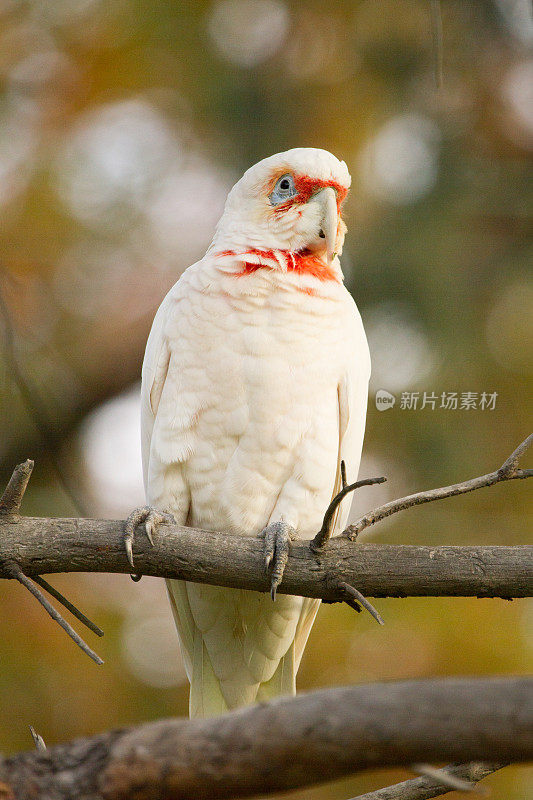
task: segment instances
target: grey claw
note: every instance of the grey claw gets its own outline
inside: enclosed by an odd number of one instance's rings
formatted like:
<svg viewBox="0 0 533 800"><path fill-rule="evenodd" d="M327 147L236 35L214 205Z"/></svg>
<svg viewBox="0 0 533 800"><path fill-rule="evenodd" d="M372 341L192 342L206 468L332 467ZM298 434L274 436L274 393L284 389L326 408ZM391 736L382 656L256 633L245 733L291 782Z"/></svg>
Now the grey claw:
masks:
<svg viewBox="0 0 533 800"><path fill-rule="evenodd" d="M288 562L290 541L295 539L295 531L293 527L282 521L270 525L263 530L264 542L264 560L267 571L272 568L270 593L273 601L275 601L277 589L282 580L285 567Z"/></svg>
<svg viewBox="0 0 533 800"><path fill-rule="evenodd" d="M145 524L145 530L149 541L152 546L154 545L153 536L153 520L148 517Z"/></svg>
<svg viewBox="0 0 533 800"><path fill-rule="evenodd" d="M127 557L129 562L132 568L134 568L133 555L132 542L132 538L127 533L124 541Z"/></svg>
<svg viewBox="0 0 533 800"><path fill-rule="evenodd" d="M128 560L132 568L134 568L133 553L133 544L136 527L143 523L149 541L152 546L154 545L153 535L157 527L161 523L176 523L172 514L164 512L160 512L156 509L150 506L146 506L134 510L128 517L125 524L124 541L125 548Z"/></svg>
<svg viewBox="0 0 533 800"><path fill-rule="evenodd" d="M268 572L271 563L274 557L275 549L275 534L273 530L273 526L268 526L270 527L265 528L262 534L264 537L264 550L263 550L265 566Z"/></svg>

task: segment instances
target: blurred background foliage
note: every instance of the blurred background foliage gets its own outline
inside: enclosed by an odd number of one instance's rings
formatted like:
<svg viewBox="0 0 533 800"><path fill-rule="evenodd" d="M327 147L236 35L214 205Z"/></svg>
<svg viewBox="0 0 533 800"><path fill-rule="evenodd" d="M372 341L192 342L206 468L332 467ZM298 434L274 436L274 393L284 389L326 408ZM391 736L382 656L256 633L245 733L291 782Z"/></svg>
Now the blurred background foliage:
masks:
<svg viewBox="0 0 533 800"><path fill-rule="evenodd" d="M482 474L497 467L531 429L533 285L531 277L533 106L533 25L529 0L442 1L443 83L436 88L430 0L350 0L330 3L247 0L142 3L135 0L0 0L0 270L3 336L0 362L1 418L0 465L3 481L17 462L31 456L37 463L24 506L28 514L121 517L142 501L138 423L139 372L145 343L156 306L183 270L205 252L229 187L253 161L293 146L323 146L346 160L354 179L345 214L349 230L343 261L347 281L365 320L374 364L362 476L387 474L389 483L360 491L354 513L400 494ZM0 749L6 753L31 747L29 723L51 744L110 727L186 712L188 692L162 581L106 575L60 575L53 582L106 630L95 646L106 662L100 669L79 652L20 585L0 584ZM533 610L530 600L411 599L378 601L386 627L342 607L323 608L311 636L298 679L300 690L372 680L460 674L520 673L531 669ZM518 482L400 514L365 534L373 542L517 544L529 542L530 488ZM345 798L405 776L393 773L365 776L289 796L295 798ZM510 768L489 780L495 798L522 800L533 790L532 769ZM497 393L495 409L440 409L441 392ZM380 413L373 402L378 388L395 394L395 407ZM421 392L417 410L401 408L402 392ZM79 502L75 504L56 474L57 461ZM421 408L423 392L437 394L436 408Z"/></svg>

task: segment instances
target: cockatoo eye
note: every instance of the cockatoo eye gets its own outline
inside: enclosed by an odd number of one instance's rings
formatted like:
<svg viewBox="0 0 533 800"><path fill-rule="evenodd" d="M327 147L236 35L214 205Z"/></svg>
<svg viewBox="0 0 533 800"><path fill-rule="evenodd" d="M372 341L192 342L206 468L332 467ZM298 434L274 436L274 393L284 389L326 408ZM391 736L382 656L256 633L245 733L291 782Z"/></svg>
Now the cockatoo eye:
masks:
<svg viewBox="0 0 533 800"><path fill-rule="evenodd" d="M270 201L274 206L282 203L295 196L297 193L293 176L289 174L285 174L278 179L272 192L269 196Z"/></svg>

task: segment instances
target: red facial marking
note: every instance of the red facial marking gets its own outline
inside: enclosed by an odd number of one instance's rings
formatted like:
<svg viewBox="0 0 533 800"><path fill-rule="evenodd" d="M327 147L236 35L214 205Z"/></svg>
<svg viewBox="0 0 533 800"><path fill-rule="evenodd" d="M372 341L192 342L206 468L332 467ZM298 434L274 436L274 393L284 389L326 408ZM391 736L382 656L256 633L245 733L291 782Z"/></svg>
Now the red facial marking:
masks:
<svg viewBox="0 0 533 800"><path fill-rule="evenodd" d="M318 191L323 188L332 188L336 191L337 199L337 208L340 213L341 206L347 195L348 190L335 181L323 181L304 175L297 175L295 178L295 184L298 194L296 198L299 203L305 203Z"/></svg>
<svg viewBox="0 0 533 800"><path fill-rule="evenodd" d="M241 260L243 267L241 271L233 274L237 277L251 274L262 268L272 268L267 260L276 261L281 257L284 259L287 271L316 278L321 281L334 280L338 282L339 278L332 268L325 264L315 255L308 250L296 251L295 252L283 250L274 251L270 250L260 250L254 248L241 253L237 253L233 251L224 251L217 254L218 257L234 256ZM258 258L259 263L250 262L246 260L246 255L252 255ZM314 294L313 289L300 289L308 294Z"/></svg>
<svg viewBox="0 0 533 800"><path fill-rule="evenodd" d="M322 189L330 187L335 190L337 198L337 208L340 215L342 205L348 193L348 189L337 182L333 181L325 181L313 178L307 175L295 175L294 178L297 194L283 203L273 206L272 211L277 214L281 213L296 205L307 203L312 196ZM269 184L267 190L267 195L271 193L276 182L280 176L277 172Z"/></svg>

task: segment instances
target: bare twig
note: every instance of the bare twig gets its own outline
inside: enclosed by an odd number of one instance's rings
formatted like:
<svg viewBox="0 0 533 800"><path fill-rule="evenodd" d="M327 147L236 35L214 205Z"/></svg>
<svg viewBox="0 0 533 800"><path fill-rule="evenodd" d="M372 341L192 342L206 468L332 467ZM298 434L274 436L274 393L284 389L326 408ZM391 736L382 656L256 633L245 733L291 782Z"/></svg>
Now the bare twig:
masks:
<svg viewBox="0 0 533 800"><path fill-rule="evenodd" d="M325 546L331 535L331 531L335 513L339 505L346 495L363 486L380 484L386 481L386 477L379 477L360 480L350 485L346 485L346 471L342 472L343 462L341 462L341 478L343 487L339 493L333 498L324 515L322 526L320 530L310 544L310 548L315 552L319 552Z"/></svg>
<svg viewBox="0 0 533 800"><path fill-rule="evenodd" d="M482 488L490 486L502 481L528 478L533 476L533 469L517 469L518 460L526 451L533 441L533 433L516 448L516 449L497 471L463 482L440 488L417 493L390 502L366 514L353 524L348 526L342 535L353 541L364 530L372 525L393 514L416 505L466 493Z"/></svg>
<svg viewBox="0 0 533 800"><path fill-rule="evenodd" d="M359 605L363 606L380 625L384 625L384 621L379 613L374 607L359 591L349 584L343 581L337 581L336 585L343 601L356 610L360 611Z"/></svg>
<svg viewBox="0 0 533 800"><path fill-rule="evenodd" d="M533 442L533 432L518 446L500 468L498 471L501 480L518 477L521 478L530 476L533 472L532 470L518 470L518 464L520 459L530 447Z"/></svg>
<svg viewBox="0 0 533 800"><path fill-rule="evenodd" d="M3 494L0 500L0 513L10 515L16 515L19 511L22 500L33 470L34 462L28 459L15 468Z"/></svg>
<svg viewBox="0 0 533 800"><path fill-rule="evenodd" d="M92 650L69 624L52 605L42 593L26 575L22 571L19 565L14 561L5 561L2 565L3 571L26 587L45 609L47 612L60 626L77 645L94 661L100 666L105 662Z"/></svg>
<svg viewBox="0 0 533 800"><path fill-rule="evenodd" d="M454 791L471 792L476 788L472 782L448 773L444 770L428 764L412 764L411 769L414 773L423 777L429 778L438 783L446 790Z"/></svg>
<svg viewBox="0 0 533 800"><path fill-rule="evenodd" d="M105 634L103 631L56 589L52 586L43 578L39 576L34 576L33 581L42 587L72 613L76 618L97 635L101 637Z"/></svg>
<svg viewBox="0 0 533 800"><path fill-rule="evenodd" d="M434 69L435 83L438 90L442 87L443 79L443 39L442 12L440 0L430 0L431 21L434 61Z"/></svg>
<svg viewBox="0 0 533 800"><path fill-rule="evenodd" d="M80 515L87 516L87 510L77 491L72 484L55 454L55 450L58 442L58 437L52 428L37 389L24 374L18 362L16 351L14 329L8 307L0 286L0 311L4 324L4 335L6 360L14 381L35 424L43 443L46 447L47 455L51 462L63 489Z"/></svg>
<svg viewBox="0 0 533 800"><path fill-rule="evenodd" d="M386 480L385 476L360 480L348 486L347 482L345 460L341 460L340 468L341 472L341 490L332 500L325 513L321 529L309 545L312 552L316 554L320 554L329 540L332 532L336 510L346 495L363 486L382 483ZM336 587L342 600L359 613L362 605L368 611L379 624L384 624L380 615L368 600L356 589L348 583L333 577L332 581Z"/></svg>
<svg viewBox="0 0 533 800"><path fill-rule="evenodd" d="M471 786L484 778L505 767L506 763L493 764L475 762L467 764L449 765L437 771L439 775L436 779L429 777L422 777L405 781L352 798L352 800L426 800L446 794L453 790L450 785L444 786L442 780L444 772L448 777L466 781Z"/></svg>
<svg viewBox="0 0 533 800"><path fill-rule="evenodd" d="M33 460L28 460L16 467L0 500L0 513L12 518L17 516L26 489L31 476L34 464ZM49 613L86 653L90 655L93 660L101 661L68 624L24 574L17 563L13 560L7 560L8 570L11 570L13 576L29 589ZM47 591L65 607L79 620L99 636L103 636L103 631L89 619L66 598L43 578L35 575L34 581Z"/></svg>
<svg viewBox="0 0 533 800"><path fill-rule="evenodd" d="M30 724L29 729L32 737L37 751L41 751L41 752L46 750L46 745L43 738L36 732L34 728Z"/></svg>

